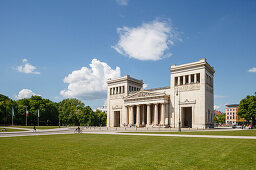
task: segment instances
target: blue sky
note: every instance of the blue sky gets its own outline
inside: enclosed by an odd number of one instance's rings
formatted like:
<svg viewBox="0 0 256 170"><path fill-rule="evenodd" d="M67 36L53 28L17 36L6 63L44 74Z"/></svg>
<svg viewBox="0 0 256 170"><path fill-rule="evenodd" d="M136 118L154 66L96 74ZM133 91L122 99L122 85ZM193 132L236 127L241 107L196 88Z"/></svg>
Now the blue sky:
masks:
<svg viewBox="0 0 256 170"><path fill-rule="evenodd" d="M151 88L169 86L170 76L169 68L173 64L181 64L196 61L201 58L207 58L208 63L216 69L215 80L215 104L222 111L225 104L237 103L248 94L253 94L256 90L256 50L255 46L256 34L256 1L236 0L217 1L159 0L97 0L85 1L71 0L17 1L13 0L9 1L0 0L0 93L15 99L22 98L34 94L39 94L54 101L59 101L67 97L77 97L90 106L95 107L103 104L105 96L105 85L100 85L98 81L101 76L105 78L122 76L128 74L135 78L142 79Z"/></svg>

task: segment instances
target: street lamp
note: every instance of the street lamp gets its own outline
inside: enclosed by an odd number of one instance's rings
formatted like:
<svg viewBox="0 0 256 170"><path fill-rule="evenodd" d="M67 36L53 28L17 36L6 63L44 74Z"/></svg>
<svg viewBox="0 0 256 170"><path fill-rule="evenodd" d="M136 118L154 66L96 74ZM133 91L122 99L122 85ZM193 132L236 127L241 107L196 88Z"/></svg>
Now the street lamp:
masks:
<svg viewBox="0 0 256 170"><path fill-rule="evenodd" d="M179 96L179 105L178 103L179 107L179 124L178 131L181 132L181 123L180 116L181 118L180 113L180 95L177 87L176 97L177 96Z"/></svg>
<svg viewBox="0 0 256 170"><path fill-rule="evenodd" d="M58 115L59 119L59 129L60 127L60 110L59 113L59 117Z"/></svg>

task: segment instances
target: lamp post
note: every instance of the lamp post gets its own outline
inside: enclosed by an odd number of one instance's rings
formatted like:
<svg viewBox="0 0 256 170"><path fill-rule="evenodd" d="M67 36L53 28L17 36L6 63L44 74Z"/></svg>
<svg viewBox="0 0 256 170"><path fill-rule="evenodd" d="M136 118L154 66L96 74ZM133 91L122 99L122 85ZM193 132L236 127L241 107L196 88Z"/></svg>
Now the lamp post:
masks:
<svg viewBox="0 0 256 170"><path fill-rule="evenodd" d="M180 110L180 93L179 95L180 91L179 93L178 88L177 89L176 96L179 96L179 105L178 103L179 107L179 124L178 131L181 132L181 122L180 117L181 119Z"/></svg>
<svg viewBox="0 0 256 170"><path fill-rule="evenodd" d="M58 118L59 116L59 129L60 127L60 111L59 114Z"/></svg>

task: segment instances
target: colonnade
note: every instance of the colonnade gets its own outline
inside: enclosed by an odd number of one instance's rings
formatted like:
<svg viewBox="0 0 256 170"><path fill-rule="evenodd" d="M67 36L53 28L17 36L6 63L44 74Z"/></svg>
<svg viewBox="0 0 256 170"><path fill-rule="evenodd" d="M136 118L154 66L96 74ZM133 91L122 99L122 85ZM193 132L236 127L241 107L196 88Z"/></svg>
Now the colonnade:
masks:
<svg viewBox="0 0 256 170"><path fill-rule="evenodd" d="M175 77L175 85L182 85L187 84L200 83L200 73L195 73L197 74L190 74L181 76Z"/></svg>
<svg viewBox="0 0 256 170"><path fill-rule="evenodd" d="M128 125L132 125L136 124L137 127L144 126L164 126L165 124L165 118L168 112L168 104L166 103L154 103L150 104L145 104L133 105L129 105L125 106L125 112L124 116L125 116L123 120L124 120L123 124Z"/></svg>

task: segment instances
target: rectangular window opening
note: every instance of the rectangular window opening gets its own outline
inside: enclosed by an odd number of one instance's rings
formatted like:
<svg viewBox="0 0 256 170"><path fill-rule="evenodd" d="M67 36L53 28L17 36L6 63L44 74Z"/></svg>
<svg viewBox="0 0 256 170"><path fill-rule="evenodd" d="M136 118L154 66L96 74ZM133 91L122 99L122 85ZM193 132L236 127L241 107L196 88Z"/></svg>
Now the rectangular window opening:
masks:
<svg viewBox="0 0 256 170"><path fill-rule="evenodd" d="M189 82L189 76L187 74L185 77L185 84L188 84Z"/></svg>
<svg viewBox="0 0 256 170"><path fill-rule="evenodd" d="M196 80L197 78L196 83L200 83L200 73L197 73Z"/></svg>
<svg viewBox="0 0 256 170"><path fill-rule="evenodd" d="M180 76L180 85L183 85L183 76Z"/></svg>
<svg viewBox="0 0 256 170"><path fill-rule="evenodd" d="M194 74L191 74L191 83L194 83Z"/></svg>
<svg viewBox="0 0 256 170"><path fill-rule="evenodd" d="M178 77L175 77L175 86L179 85L178 84Z"/></svg>

